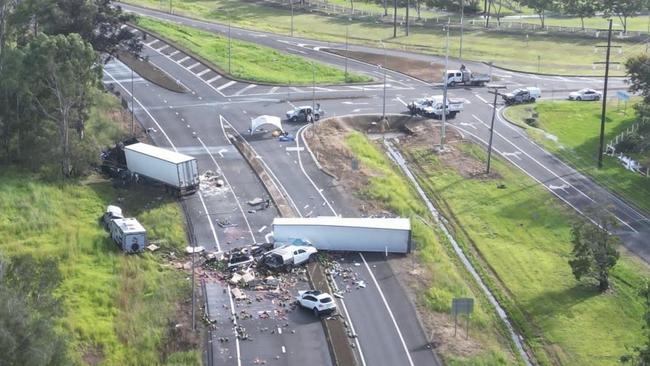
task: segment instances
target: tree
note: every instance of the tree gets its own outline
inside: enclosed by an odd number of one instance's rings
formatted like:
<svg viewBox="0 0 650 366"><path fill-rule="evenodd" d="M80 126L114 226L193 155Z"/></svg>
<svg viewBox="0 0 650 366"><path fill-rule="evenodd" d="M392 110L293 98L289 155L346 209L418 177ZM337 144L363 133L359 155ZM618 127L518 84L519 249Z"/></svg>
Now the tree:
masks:
<svg viewBox="0 0 650 366"><path fill-rule="evenodd" d="M32 71L28 78L31 85L30 95L45 118L57 124L59 132L61 170L64 177L72 176L71 152L70 147L70 129L75 128L80 138L83 139L84 125L87 118L91 92L99 83L101 72L98 56L91 45L75 34L51 36L41 34L30 43L26 53L26 69Z"/></svg>
<svg viewBox="0 0 650 366"><path fill-rule="evenodd" d="M533 9L538 16L540 20L542 29L545 25L545 11L553 10L556 6L555 0L516 0L521 6L525 6Z"/></svg>
<svg viewBox="0 0 650 366"><path fill-rule="evenodd" d="M581 27L583 31L585 28L584 23L584 19L593 17L596 13L597 7L597 3L592 0L563 0L561 4L562 10L565 14L573 16L579 17L581 21Z"/></svg>
<svg viewBox="0 0 650 366"><path fill-rule="evenodd" d="M644 98L644 103L650 104L650 56L647 54L642 54L628 58L625 65L627 71L628 81L630 85L629 90L632 93L640 93Z"/></svg>
<svg viewBox="0 0 650 366"><path fill-rule="evenodd" d="M646 282L640 293L644 300L645 311L644 318L644 327L645 335L644 344L641 346L634 346L632 349L632 354L625 355L620 358L621 362L625 364L629 364L633 366L646 366L650 365L650 282Z"/></svg>
<svg viewBox="0 0 650 366"><path fill-rule="evenodd" d="M609 229L613 228L615 223L614 218L610 215L598 214L597 221L599 226L595 225L590 222L582 221L575 224L571 230L573 248L572 257L569 261L573 274L578 281L585 277L595 279L598 283L599 290L602 292L609 288L609 272L616 264L620 255L616 249L619 239L609 233Z"/></svg>
<svg viewBox="0 0 650 366"><path fill-rule="evenodd" d="M61 277L55 262L51 260L38 261L29 255L13 258L10 262L0 259L0 352L1 356L0 365L45 365L52 366L70 364L66 357L66 339L55 331L55 320L60 314L60 300L53 296L53 292L60 285Z"/></svg>
<svg viewBox="0 0 650 366"><path fill-rule="evenodd" d="M634 15L639 12L647 9L648 5L648 0L602 0L602 8L604 17L610 17L614 16L618 17L623 27L623 32L627 33L627 21L629 17Z"/></svg>

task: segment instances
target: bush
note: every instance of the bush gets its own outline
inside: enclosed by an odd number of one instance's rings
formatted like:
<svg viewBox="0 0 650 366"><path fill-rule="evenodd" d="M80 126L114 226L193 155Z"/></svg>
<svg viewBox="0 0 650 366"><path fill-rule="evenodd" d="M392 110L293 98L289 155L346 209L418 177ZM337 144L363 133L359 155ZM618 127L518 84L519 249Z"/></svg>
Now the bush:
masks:
<svg viewBox="0 0 650 366"><path fill-rule="evenodd" d="M524 121L529 126L537 128L539 126L539 122L538 122L537 118L533 117L527 117L529 118L525 118Z"/></svg>

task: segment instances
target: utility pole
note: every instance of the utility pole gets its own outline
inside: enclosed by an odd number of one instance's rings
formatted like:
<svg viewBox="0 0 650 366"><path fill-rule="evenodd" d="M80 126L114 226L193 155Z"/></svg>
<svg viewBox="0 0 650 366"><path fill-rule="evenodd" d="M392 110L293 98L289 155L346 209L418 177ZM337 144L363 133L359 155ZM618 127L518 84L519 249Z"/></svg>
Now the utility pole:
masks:
<svg viewBox="0 0 650 366"><path fill-rule="evenodd" d="M345 51L345 81L347 84L348 78L348 71L349 45L349 21L346 25L346 32ZM351 21L351 17L347 20Z"/></svg>
<svg viewBox="0 0 650 366"><path fill-rule="evenodd" d="M394 31L393 38L396 38L397 34L397 0L394 0Z"/></svg>
<svg viewBox="0 0 650 366"><path fill-rule="evenodd" d="M231 55L232 51L231 44L231 19L229 11L228 13L228 74L231 74Z"/></svg>
<svg viewBox="0 0 650 366"><path fill-rule="evenodd" d="M315 109L315 65L313 61L311 62L312 70L312 114Z"/></svg>
<svg viewBox="0 0 650 366"><path fill-rule="evenodd" d="M497 106L496 108L497 98L499 94L497 90L506 88L506 86L498 85L487 85L488 89L492 89L490 93L494 93L493 110L491 121L490 130L490 135L488 145L488 149L487 164L486 173L488 174L490 173L491 163L492 146L494 130L494 123L496 114Z"/></svg>
<svg viewBox="0 0 650 366"><path fill-rule="evenodd" d="M460 29L460 39L459 58L462 63L462 52L463 44L464 24L464 0L461 0L461 10Z"/></svg>
<svg viewBox="0 0 650 366"><path fill-rule="evenodd" d="M598 161L598 168L602 168L603 155L604 149L604 136L606 113L607 94L608 88L609 66L612 64L620 64L617 62L610 62L610 57L612 45L611 44L612 30L612 26L613 22L611 18L609 19L608 34L608 40L606 46L596 46L594 47L606 48L606 62L596 62L593 64L605 64L604 86L602 104L601 121L599 142Z"/></svg>
<svg viewBox="0 0 650 366"><path fill-rule="evenodd" d="M170 0L169 5L169 13L172 14L172 4L173 0Z"/></svg>
<svg viewBox="0 0 650 366"><path fill-rule="evenodd" d="M132 67L131 69L131 133L132 137L135 137L134 128L134 77L134 72Z"/></svg>
<svg viewBox="0 0 650 366"><path fill-rule="evenodd" d="M440 151L444 151L446 130L445 132L446 124L447 101L448 81L448 65L449 43L449 21L446 27L446 38L445 67L443 77L443 95L441 124L440 139Z"/></svg>
<svg viewBox="0 0 650 366"><path fill-rule="evenodd" d="M294 33L294 9L293 0L288 0L290 1L291 13L291 27L290 36L293 37Z"/></svg>

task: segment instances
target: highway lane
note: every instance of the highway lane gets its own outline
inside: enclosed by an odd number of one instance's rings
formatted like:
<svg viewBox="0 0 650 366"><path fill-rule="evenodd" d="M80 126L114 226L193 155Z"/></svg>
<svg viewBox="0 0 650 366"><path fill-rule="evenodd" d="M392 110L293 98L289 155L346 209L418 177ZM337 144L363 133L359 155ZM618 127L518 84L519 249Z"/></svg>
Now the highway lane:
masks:
<svg viewBox="0 0 650 366"><path fill-rule="evenodd" d="M153 85L141 83L134 85L134 94L141 105L133 110L144 128L154 128L151 134L153 141L161 146L184 152L197 158L201 173L207 170L220 171L226 179L229 187L217 192L211 187L202 186L199 193L185 198L197 243L211 249L227 250L232 247L263 241L266 234L261 228L270 226L272 219L278 214L274 207L250 214L245 202L255 197L262 197L267 193L241 156L234 149L222 134L212 133L217 130L212 115L206 111L204 106L178 107L198 100L197 94L187 93L181 94L169 92ZM211 295L212 303L222 303L213 316L219 321L213 335L211 354L218 360L224 361L229 365L251 364L257 360L273 360L277 365L332 364L321 323L309 313L290 312L286 319L282 317L269 319L261 325L257 317L238 320L238 324L245 327L254 341L236 341L233 329L228 326L233 313L239 314L242 307L230 301L224 302L222 297L229 298L225 288L219 288L215 290L221 297ZM130 69L118 62L111 62L105 69L105 83L114 83L123 95L130 95L130 87L121 81L130 77ZM229 221L237 226L221 230L216 222L216 218ZM246 307L246 311L263 311L264 301L256 306ZM267 327L284 329L287 331L262 334ZM181 80L188 86L192 85L198 89L202 87L180 76ZM225 343L216 340L229 335L230 341Z"/></svg>

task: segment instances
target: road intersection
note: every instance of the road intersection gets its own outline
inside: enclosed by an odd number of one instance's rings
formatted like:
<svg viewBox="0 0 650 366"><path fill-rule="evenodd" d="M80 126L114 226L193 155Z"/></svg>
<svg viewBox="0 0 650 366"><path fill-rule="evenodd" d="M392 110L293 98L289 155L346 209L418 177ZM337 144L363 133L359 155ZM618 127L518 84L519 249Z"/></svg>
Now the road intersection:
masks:
<svg viewBox="0 0 650 366"><path fill-rule="evenodd" d="M224 128L231 127L244 136L272 177L275 184L300 216L359 215L354 208L346 204L346 200L333 178L323 173L304 145L302 135L305 125L286 124L287 131L297 137L297 141L286 143L249 136L250 119L263 114L283 116L286 111L296 105L312 104L312 94L327 112L326 117L354 114L381 114L383 85L297 86L257 85L229 79L193 57L154 37L148 36L143 52L152 62L190 90L186 93L169 92L136 76L134 80L134 113L157 145L195 156L202 174L210 170L224 177L225 187L202 186L200 193L185 199L197 242L210 249L223 250L267 240L272 220L278 213L273 206L263 211L250 212L245 202L257 197L268 198L268 194L252 170L228 139ZM354 329L357 356L361 365L427 365L439 363L437 356L426 346L429 342L421 326L413 305L391 269L385 255L356 253L344 258L350 263L359 263L358 273L369 285L367 290L345 297L344 314ZM588 214L590 208L607 206L622 224L617 231L628 248L646 261L650 260L650 251L645 238L650 237L650 221L635 209L562 162L528 139L523 131L504 120L500 112L503 106L497 106L499 112L494 131L494 150L581 214ZM208 346L215 364L233 365L250 364L257 358L270 359L283 354L274 364L293 365L315 364L324 365L332 364L320 323L297 311L290 324L300 324L295 334L283 332L257 337L253 344L238 341L227 345L214 341ZM485 88L452 88L450 97L465 99L465 111L449 123L464 135L485 144L489 134L489 123L492 113L491 96ZM329 47L341 47L332 44L240 29L231 32L235 38L265 45L279 50L340 67L346 62L343 57L324 51ZM542 88L543 98L564 98L568 91L586 87L599 88L603 81L588 77L575 78L524 74L494 69L491 74L509 87L536 86ZM440 93L439 87L394 71L387 70L386 113L406 113L405 105L412 99ZM104 83L113 85L129 101L131 86L131 70L118 60L105 65ZM184 18L155 11L122 5L125 10L222 34L227 32L226 26ZM226 309L213 315L225 322L236 312L236 306L217 288L210 288L208 301L214 304L213 308ZM377 79L384 74L376 66L349 59L348 65L354 72L372 76ZM432 61L441 61L436 57L389 50L388 54ZM486 64L466 62L468 67L481 72L491 72ZM363 46L350 46L359 51L378 53L383 51ZM230 227L221 230L217 221L232 223ZM614 80L613 88L623 88L622 80ZM252 328L256 324L242 320Z"/></svg>

